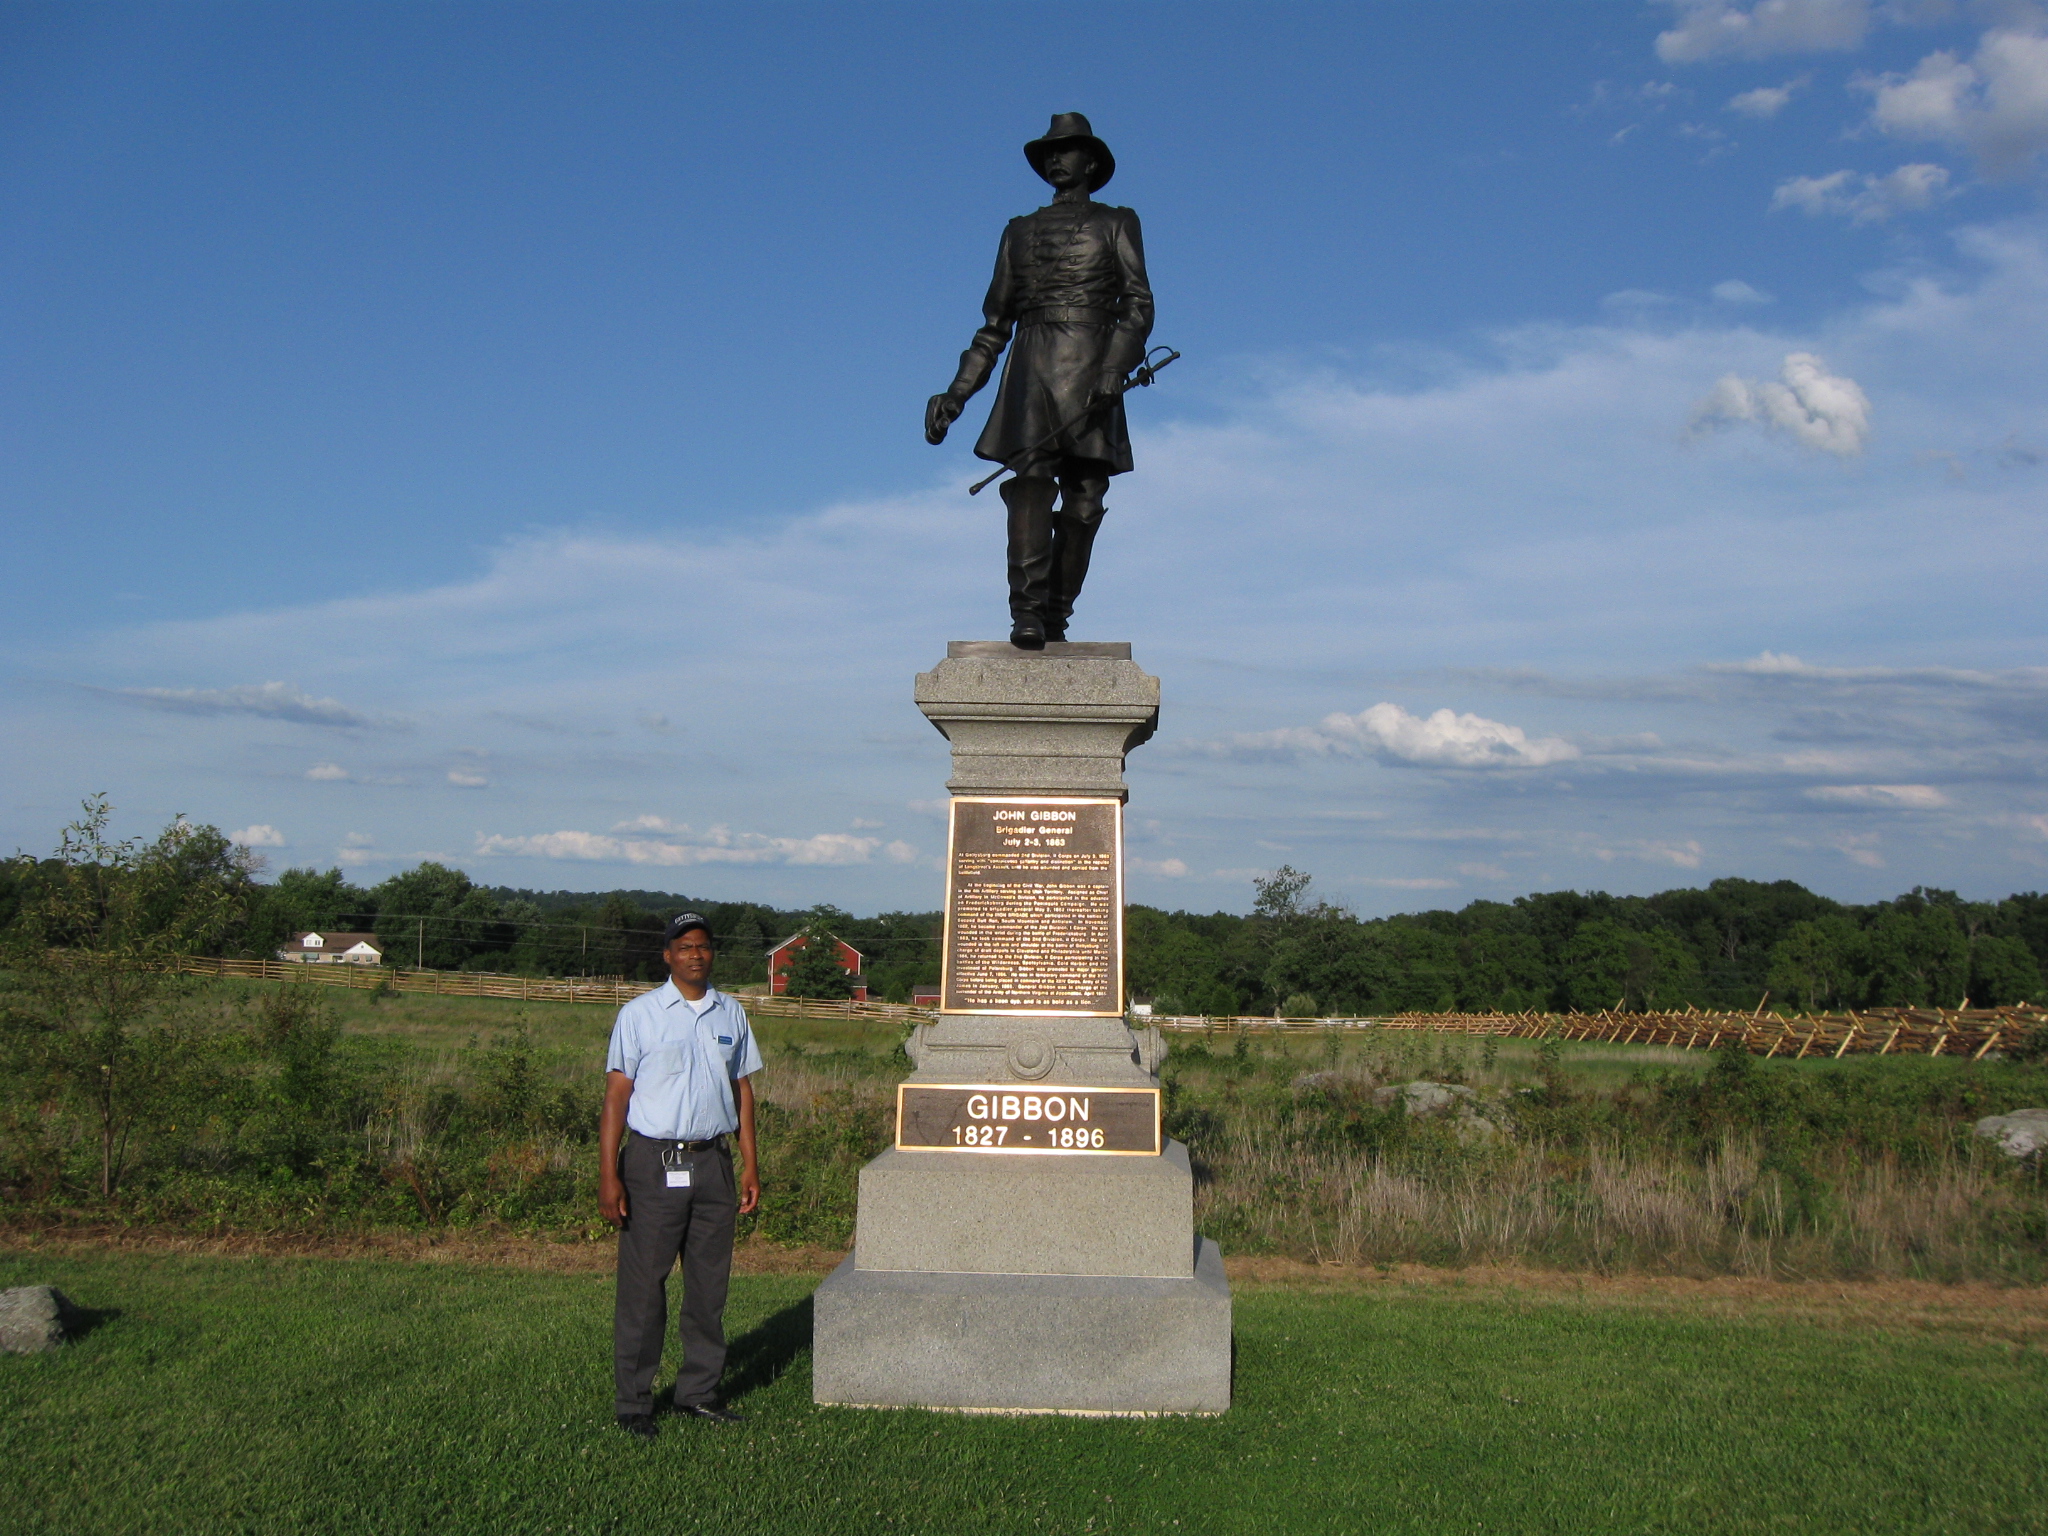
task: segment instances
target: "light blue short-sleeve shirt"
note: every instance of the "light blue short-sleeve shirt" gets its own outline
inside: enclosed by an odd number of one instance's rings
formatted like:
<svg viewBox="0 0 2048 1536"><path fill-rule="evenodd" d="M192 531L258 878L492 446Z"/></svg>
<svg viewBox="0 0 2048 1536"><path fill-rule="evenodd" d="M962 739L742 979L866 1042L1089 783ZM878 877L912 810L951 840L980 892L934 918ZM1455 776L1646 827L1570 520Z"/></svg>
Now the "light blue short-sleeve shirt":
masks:
<svg viewBox="0 0 2048 1536"><path fill-rule="evenodd" d="M631 1129L656 1140L698 1141L737 1131L739 1122L733 1083L760 1070L763 1062L743 1009L735 999L712 988L693 1006L671 981L627 1003L617 1014L608 1052L607 1070L620 1072L634 1081L626 1122Z"/></svg>

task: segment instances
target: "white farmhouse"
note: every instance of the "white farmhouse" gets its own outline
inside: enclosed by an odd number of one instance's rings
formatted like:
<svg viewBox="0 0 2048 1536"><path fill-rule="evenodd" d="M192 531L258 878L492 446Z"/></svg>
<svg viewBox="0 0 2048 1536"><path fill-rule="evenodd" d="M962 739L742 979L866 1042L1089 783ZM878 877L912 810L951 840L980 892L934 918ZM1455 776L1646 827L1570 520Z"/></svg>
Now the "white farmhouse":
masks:
<svg viewBox="0 0 2048 1536"><path fill-rule="evenodd" d="M303 932L276 953L281 961L301 963L376 965L382 964L382 953L372 933L334 932Z"/></svg>

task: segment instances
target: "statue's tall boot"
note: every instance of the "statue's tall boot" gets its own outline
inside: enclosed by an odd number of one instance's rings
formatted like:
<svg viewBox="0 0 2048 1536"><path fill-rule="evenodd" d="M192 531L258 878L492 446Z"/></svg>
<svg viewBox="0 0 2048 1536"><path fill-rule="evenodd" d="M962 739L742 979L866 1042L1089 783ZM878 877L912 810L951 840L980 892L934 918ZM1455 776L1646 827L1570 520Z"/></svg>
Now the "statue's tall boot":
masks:
<svg viewBox="0 0 2048 1536"><path fill-rule="evenodd" d="M1053 508L1059 486L1050 478L1019 476L1003 483L999 490L1008 509L1008 559L1012 624L1011 644L1036 650L1044 645L1053 562Z"/></svg>
<svg viewBox="0 0 2048 1536"><path fill-rule="evenodd" d="M1068 623L1086 577L1097 532L1105 512L1104 500L1109 484L1108 476L1080 473L1063 473L1059 478L1060 502L1054 521L1053 550L1049 600L1044 611L1047 640L1065 640Z"/></svg>
<svg viewBox="0 0 2048 1536"><path fill-rule="evenodd" d="M1060 514L1055 517L1049 600L1046 612L1045 628L1047 640L1064 640L1071 615L1089 569L1093 545L1104 514L1098 507L1094 517L1087 519Z"/></svg>

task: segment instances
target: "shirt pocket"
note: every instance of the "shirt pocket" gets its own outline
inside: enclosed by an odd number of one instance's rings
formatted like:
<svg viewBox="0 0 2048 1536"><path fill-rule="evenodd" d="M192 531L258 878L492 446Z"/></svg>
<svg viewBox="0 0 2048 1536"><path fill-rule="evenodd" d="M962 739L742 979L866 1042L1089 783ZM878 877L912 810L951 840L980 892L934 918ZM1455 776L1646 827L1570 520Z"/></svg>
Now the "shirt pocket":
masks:
<svg viewBox="0 0 2048 1536"><path fill-rule="evenodd" d="M673 1080L686 1074L688 1069L685 1052L679 1047L669 1043L651 1048L643 1054L635 1081L654 1084Z"/></svg>

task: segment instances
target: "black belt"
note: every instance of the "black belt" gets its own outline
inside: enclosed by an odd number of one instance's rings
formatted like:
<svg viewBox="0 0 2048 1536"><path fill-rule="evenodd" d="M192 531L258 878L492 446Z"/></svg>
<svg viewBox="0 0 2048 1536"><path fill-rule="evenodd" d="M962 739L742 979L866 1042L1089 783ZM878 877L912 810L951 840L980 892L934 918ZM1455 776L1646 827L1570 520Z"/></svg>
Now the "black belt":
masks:
<svg viewBox="0 0 2048 1536"><path fill-rule="evenodd" d="M1046 306L1025 310L1020 317L1020 324L1073 323L1100 325L1114 325L1118 318L1116 311L1076 306Z"/></svg>
<svg viewBox="0 0 2048 1536"><path fill-rule="evenodd" d="M710 1139L691 1141L648 1137L634 1129L630 1134L636 1138L663 1147L671 1147L690 1152L698 1152L721 1149L725 1142L725 1134L721 1134Z"/></svg>

